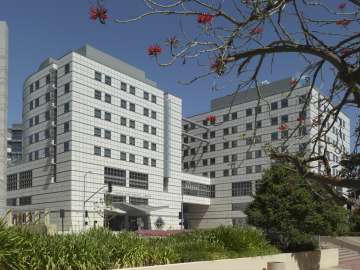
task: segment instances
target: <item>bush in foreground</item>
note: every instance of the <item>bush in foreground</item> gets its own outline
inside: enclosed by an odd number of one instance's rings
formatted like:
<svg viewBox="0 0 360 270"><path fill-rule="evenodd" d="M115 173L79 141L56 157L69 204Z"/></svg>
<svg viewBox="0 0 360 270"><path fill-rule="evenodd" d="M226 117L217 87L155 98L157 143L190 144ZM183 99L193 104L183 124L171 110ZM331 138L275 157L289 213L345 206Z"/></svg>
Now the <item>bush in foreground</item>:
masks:
<svg viewBox="0 0 360 270"><path fill-rule="evenodd" d="M56 235L37 234L21 229L1 227L0 232L0 269L53 270L57 269L68 270L96 270L154 265L185 262L253 256L278 253L277 249L270 245L259 231L252 229L236 227L222 227L210 230L198 230L164 238L144 238L132 233L123 233L115 234L105 229L96 229L82 234Z"/></svg>

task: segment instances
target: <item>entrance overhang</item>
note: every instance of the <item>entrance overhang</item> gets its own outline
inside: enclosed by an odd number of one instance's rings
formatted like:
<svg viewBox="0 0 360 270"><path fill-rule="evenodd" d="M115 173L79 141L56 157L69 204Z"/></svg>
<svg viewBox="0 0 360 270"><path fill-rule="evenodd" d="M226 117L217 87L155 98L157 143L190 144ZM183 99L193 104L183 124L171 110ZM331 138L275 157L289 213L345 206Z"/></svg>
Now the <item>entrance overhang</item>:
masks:
<svg viewBox="0 0 360 270"><path fill-rule="evenodd" d="M122 212L123 212L128 215L133 216L149 215L156 211L168 208L168 206L158 206L158 207L146 205L132 205L132 204L116 202L112 204L113 208Z"/></svg>

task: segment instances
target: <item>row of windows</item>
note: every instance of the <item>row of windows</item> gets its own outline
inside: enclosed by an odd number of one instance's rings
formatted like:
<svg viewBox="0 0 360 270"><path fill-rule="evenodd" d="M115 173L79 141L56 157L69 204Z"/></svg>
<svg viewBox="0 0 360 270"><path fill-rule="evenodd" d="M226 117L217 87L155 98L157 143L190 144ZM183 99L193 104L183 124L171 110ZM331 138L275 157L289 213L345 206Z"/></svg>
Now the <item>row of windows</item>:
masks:
<svg viewBox="0 0 360 270"><path fill-rule="evenodd" d="M26 196L24 197L20 197L19 200L19 206L30 205L32 204L32 197L30 196ZM8 206L17 206L17 199L15 198L10 198L6 200L7 207Z"/></svg>
<svg viewBox="0 0 360 270"><path fill-rule="evenodd" d="M99 146L94 146L94 155L98 156L102 156L102 151L104 157L111 158L111 149L107 148L103 148L103 149ZM120 152L120 160L135 163L135 155L130 153L122 152ZM143 157L143 165L149 165L153 167L156 167L157 165L156 159L149 158L147 157Z"/></svg>
<svg viewBox="0 0 360 270"><path fill-rule="evenodd" d="M28 120L29 126L29 127L33 127L34 125L38 125L40 122L40 115L36 115ZM70 112L70 102L68 102L63 104L63 112L66 113ZM51 120L50 119L50 117L51 111L46 111L44 115L45 115L45 121ZM57 112L57 111L56 108L53 112L56 116Z"/></svg>
<svg viewBox="0 0 360 270"><path fill-rule="evenodd" d="M115 185L122 186L126 186L126 171L121 169L106 167L104 167L104 183L111 183ZM133 188L144 189L148 189L148 174L141 173L139 172L129 171L129 187Z"/></svg>
<svg viewBox="0 0 360 270"><path fill-rule="evenodd" d="M32 174L32 170L27 170L29 171L20 172L19 175L19 189L24 189L33 187L32 186L32 178L33 178ZM17 190L18 185L17 182L18 178L18 174L12 174L7 176L7 191L10 191Z"/></svg>
<svg viewBox="0 0 360 270"><path fill-rule="evenodd" d="M136 88L130 84L128 88L128 86L125 82L121 82L120 85L120 89L125 92L127 92L129 89L129 93L133 95L136 95ZM106 75L104 75L104 83L110 86L112 85L112 79L110 76ZM97 81L102 82L102 73L95 71L94 75L94 79ZM143 94L143 98L146 100L150 100L150 95L148 92L144 91ZM151 95L151 102L156 104L157 102L157 98L155 95Z"/></svg>
<svg viewBox="0 0 360 270"><path fill-rule="evenodd" d="M186 195L201 197L214 198L215 196L215 185L208 185L194 182L188 181L182 181L182 192L185 196Z"/></svg>
<svg viewBox="0 0 360 270"><path fill-rule="evenodd" d="M124 109L128 109L133 112L136 112L136 104L127 101L121 98L120 107ZM98 90L95 90L94 94L94 98L98 100L102 100L102 92ZM106 92L104 96L104 101L107 103L111 104L112 102L112 97L110 94L106 94ZM143 115L148 116L150 116L150 110L147 108L143 108ZM151 118L156 119L157 119L157 112L155 111L151 111Z"/></svg>

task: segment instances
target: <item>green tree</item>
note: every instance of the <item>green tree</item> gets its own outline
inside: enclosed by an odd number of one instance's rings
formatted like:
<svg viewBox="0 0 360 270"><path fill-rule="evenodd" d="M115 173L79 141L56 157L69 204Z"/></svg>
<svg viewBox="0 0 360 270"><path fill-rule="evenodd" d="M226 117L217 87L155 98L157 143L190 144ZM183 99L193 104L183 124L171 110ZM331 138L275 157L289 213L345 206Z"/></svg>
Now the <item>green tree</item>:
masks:
<svg viewBox="0 0 360 270"><path fill-rule="evenodd" d="M270 235L277 235L276 239L282 248L285 250L297 251L314 247L313 240L314 235L334 235L343 233L349 230L348 217L347 210L328 199L324 200L321 194L324 192L319 186L310 185L296 170L284 165L274 165L263 174L260 187L253 201L249 206L246 212L249 224L262 228Z"/></svg>

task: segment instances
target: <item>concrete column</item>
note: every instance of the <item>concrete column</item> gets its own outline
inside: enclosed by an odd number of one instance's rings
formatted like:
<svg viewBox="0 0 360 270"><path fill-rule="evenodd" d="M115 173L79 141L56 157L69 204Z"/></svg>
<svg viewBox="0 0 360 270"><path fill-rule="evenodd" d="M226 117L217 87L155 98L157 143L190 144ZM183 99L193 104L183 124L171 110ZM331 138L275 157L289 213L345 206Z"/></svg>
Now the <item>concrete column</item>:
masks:
<svg viewBox="0 0 360 270"><path fill-rule="evenodd" d="M47 207L44 212L44 224L46 225L50 225L50 211Z"/></svg>
<svg viewBox="0 0 360 270"><path fill-rule="evenodd" d="M4 217L6 208L6 178L7 156L7 122L8 100L8 28L6 22L0 21L0 217Z"/></svg>

